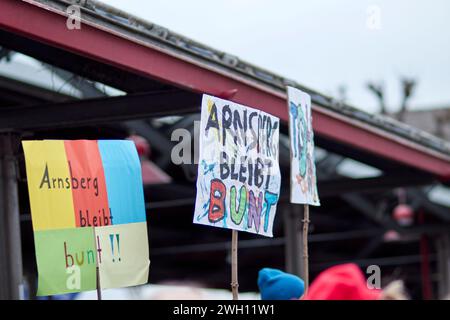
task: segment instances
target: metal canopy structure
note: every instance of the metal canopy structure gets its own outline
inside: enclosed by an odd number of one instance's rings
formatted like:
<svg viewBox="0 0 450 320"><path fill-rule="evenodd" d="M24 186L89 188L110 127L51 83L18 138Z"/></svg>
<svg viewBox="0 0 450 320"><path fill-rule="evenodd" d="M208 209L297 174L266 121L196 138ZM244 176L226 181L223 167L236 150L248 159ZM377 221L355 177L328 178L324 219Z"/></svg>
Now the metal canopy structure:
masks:
<svg viewBox="0 0 450 320"><path fill-rule="evenodd" d="M20 144L20 138L124 138L133 132L143 136L152 146L151 160L172 176L173 183L145 186L150 234L152 266L150 282L172 279L209 280L209 286L227 287L228 232L192 226L192 208L195 196L195 165L176 166L170 162L171 132L178 127L194 132L193 124L198 118L202 93L207 93L260 109L279 117L283 121L282 136L287 139L286 85L297 87L311 94L313 105L313 124L317 146L323 151L323 157L317 160L319 188L323 206L312 211L311 257L313 276L327 265L355 259L362 266L373 264L386 265L390 273L398 265L407 265L403 271L408 274L413 288L424 296L431 281L422 273L422 283L414 283L426 262L437 269L449 289L449 278L443 260L448 259L448 241L442 240L450 231L450 213L447 207L431 202L426 193L438 184L444 186L450 182L450 145L440 139L386 117L368 114L251 64L96 1L30 0L0 0L0 56L4 59L18 53L33 58L58 77L80 92L82 98L0 76L0 133L3 142L0 157L3 163L0 178L0 227L3 247L0 247L1 263L14 259L9 265L1 266L0 280L9 279L9 287L2 287L1 297L17 297L20 291L11 289L21 283L22 271L15 267L22 252L25 275L35 277L30 216ZM280 140L280 164L284 180L275 229L276 239L261 239L245 234L241 239L241 289L256 290L256 271L263 266L277 266L301 275L299 250L301 209L288 203L289 146ZM396 188L404 188L412 208L424 218L409 227L400 227L390 214L397 201ZM366 165L381 172L372 176L355 177L338 171L353 160L353 166ZM67 8L74 3L81 9L81 29L69 30L66 24L68 17ZM428 237L440 244L428 252L419 251L418 241L425 243ZM126 93L112 96L98 89L98 82ZM387 231L394 231L401 235L401 240L388 243L384 236ZM11 184L11 170L14 166L14 172L19 184ZM11 238L22 232L22 251L19 242ZM165 116L178 116L168 121L160 120ZM12 205L7 199L16 199L18 203ZM22 223L18 224L19 211Z"/></svg>

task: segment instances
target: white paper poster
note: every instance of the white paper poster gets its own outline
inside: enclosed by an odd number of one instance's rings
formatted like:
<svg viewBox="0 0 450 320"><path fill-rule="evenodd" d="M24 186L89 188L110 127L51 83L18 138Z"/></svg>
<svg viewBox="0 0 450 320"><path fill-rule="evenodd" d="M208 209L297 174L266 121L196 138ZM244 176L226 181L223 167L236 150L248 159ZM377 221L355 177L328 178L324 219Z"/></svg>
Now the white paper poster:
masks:
<svg viewBox="0 0 450 320"><path fill-rule="evenodd" d="M292 203L306 204L319 206L320 202L317 189L316 173L314 155L314 135L312 125L311 100L310 95L295 88L287 87L288 99L289 127L291 158L291 194L290 198Z"/></svg>
<svg viewBox="0 0 450 320"><path fill-rule="evenodd" d="M276 208L279 197L281 177L278 163L279 147L279 119L262 111L208 95L203 95L201 114L197 193L194 217L194 223L249 232L271 237Z"/></svg>

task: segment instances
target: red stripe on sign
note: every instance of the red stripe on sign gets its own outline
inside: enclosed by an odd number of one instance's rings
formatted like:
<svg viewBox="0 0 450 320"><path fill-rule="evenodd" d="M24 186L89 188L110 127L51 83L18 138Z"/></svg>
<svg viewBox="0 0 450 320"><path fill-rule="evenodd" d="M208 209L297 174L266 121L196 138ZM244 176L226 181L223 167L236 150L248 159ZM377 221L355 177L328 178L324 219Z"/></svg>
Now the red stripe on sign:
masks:
<svg viewBox="0 0 450 320"><path fill-rule="evenodd" d="M112 218L109 207L104 172L101 157L96 140L76 140L74 141L64 141L70 174L70 186L72 190L74 206L76 227L90 227L112 225Z"/></svg>

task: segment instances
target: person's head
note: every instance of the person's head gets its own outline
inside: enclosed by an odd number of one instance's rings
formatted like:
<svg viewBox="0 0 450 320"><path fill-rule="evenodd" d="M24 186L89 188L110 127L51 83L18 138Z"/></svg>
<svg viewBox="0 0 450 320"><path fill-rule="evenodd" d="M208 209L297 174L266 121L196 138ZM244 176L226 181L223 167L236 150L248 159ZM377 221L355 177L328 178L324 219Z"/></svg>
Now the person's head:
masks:
<svg viewBox="0 0 450 320"><path fill-rule="evenodd" d="M303 300L397 300L408 299L402 281L395 281L390 284L383 290L369 287L366 279L362 271L356 264L350 263L331 267L320 273L310 286Z"/></svg>
<svg viewBox="0 0 450 320"><path fill-rule="evenodd" d="M383 289L380 298L380 300L406 300L410 299L409 294L408 294L403 281L401 280L395 280L386 285Z"/></svg>
<svg viewBox="0 0 450 320"><path fill-rule="evenodd" d="M201 289L203 287L202 283L193 282L187 281L163 281L152 287L157 288L149 297L150 300L204 300L208 298Z"/></svg>
<svg viewBox="0 0 450 320"><path fill-rule="evenodd" d="M284 300L299 299L303 295L304 291L304 283L302 279L296 276L282 271L277 269L268 268L264 268L259 271L257 283L260 291L262 300Z"/></svg>

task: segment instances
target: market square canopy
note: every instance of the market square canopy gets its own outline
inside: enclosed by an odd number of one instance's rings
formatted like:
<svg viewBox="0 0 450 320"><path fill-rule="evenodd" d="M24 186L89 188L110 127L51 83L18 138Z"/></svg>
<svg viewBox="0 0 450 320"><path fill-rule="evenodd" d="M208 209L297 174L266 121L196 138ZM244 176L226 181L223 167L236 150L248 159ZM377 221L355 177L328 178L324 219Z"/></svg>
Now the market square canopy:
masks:
<svg viewBox="0 0 450 320"><path fill-rule="evenodd" d="M20 112L8 108L0 114L0 130L29 129L71 126L168 115L199 112L201 104L201 93L207 93L250 106L254 105L284 121L288 120L285 85L303 89L311 95L312 101L314 128L319 142L334 144L336 149L350 148L425 171L444 179L450 179L449 149L447 144L407 126L336 103L331 99L303 87L294 82L245 63L234 56L218 52L158 26L146 23L132 16L124 16L119 10L111 11L117 15L112 17L106 6L94 1L88 1L81 7L82 29L72 31L68 37L66 10L71 1L54 0L46 1L23 1L3 0L0 16L1 45L24 53L49 63L103 82L130 94L108 99L69 102L58 104L44 104L22 108Z"/></svg>
<svg viewBox="0 0 450 320"><path fill-rule="evenodd" d="M32 83L1 73L0 78L0 132L10 134L0 136L0 158L4 168L14 168L14 163L6 162L12 157L21 158L20 139L63 138L71 139L89 136L95 139L119 135L114 130L123 125L129 132L137 132L151 142L155 163L173 176L174 182L167 185L146 186L149 196L146 209L155 208L152 233L152 251L160 260L160 270L153 268L153 279L162 279L170 273L173 277L183 272L201 279L213 279L227 283L226 272L210 273L225 267L221 260L228 247L217 231L198 240L210 244L195 242L199 236L191 222L195 196L193 185L196 166L170 164L171 141L169 132L177 128L193 128L193 120L199 118L203 93L259 109L280 119L280 168L282 179L273 239L247 243L241 238L241 246L255 249L240 257L240 263L247 265L246 272L254 272L267 259L279 265L282 250L264 250L271 246L286 245L287 270L294 271L298 266L293 256L297 252L295 234L299 217L289 213L285 206L290 194L282 185L289 185L289 146L287 142L288 116L286 86L300 89L311 96L315 149L324 156L316 158L321 207L314 207L312 218L318 232L330 225L346 234L310 237L312 245L316 242L355 237L355 231L366 240L387 230L394 230L403 234L448 233L450 221L448 209L434 202L418 187L429 186L447 190L450 177L450 147L446 142L413 128L382 116L369 114L302 86L295 82L248 63L230 54L218 51L195 41L96 1L81 1L82 25L81 30L67 30L67 10L72 1L54 0L0 0L0 58L4 67L9 59L16 63L15 56L26 56L39 62L39 68L53 73L48 82L55 80L56 86L42 86L44 71ZM18 216L18 208L0 201L0 219L0 265L6 272L0 283L0 296L18 295L17 285L21 280L20 222L7 217ZM393 220L388 210L379 212L376 206L382 192L384 197L397 187L413 187L415 206L425 209L428 218L424 224L403 228ZM321 250L311 250L312 272L319 271L324 265L316 265L314 261L328 261L337 255L337 250L323 246ZM0 197L17 200L19 196L6 174L0 174ZM356 162L373 168L379 173L369 177L344 174L345 165L352 164L350 172L354 174ZM194 266L176 266L168 255L173 254L194 259L191 251L202 252ZM368 254L357 246L365 241L347 241L342 249L341 260L349 257L348 251L361 250L361 257ZM26 238L27 214L23 199L29 199L20 193L23 223L22 234ZM242 276L241 288L251 287L252 276ZM182 115L171 122L160 117ZM281 227L279 222L281 215L290 222ZM359 228L374 225L378 227L368 232ZM361 213L358 217L349 211Z"/></svg>

